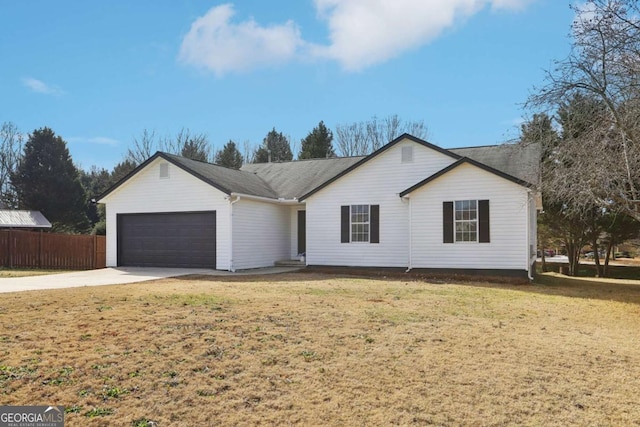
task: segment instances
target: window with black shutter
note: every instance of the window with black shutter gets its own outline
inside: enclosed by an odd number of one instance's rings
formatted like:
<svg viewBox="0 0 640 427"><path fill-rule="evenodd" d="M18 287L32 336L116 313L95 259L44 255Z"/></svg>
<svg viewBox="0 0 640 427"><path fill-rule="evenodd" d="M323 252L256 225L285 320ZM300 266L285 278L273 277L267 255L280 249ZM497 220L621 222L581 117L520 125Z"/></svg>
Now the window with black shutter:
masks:
<svg viewBox="0 0 640 427"><path fill-rule="evenodd" d="M473 242L486 243L490 243L490 229L489 200L462 200L453 202L443 202L443 243Z"/></svg>
<svg viewBox="0 0 640 427"><path fill-rule="evenodd" d="M347 205L341 207L341 243L350 243L354 242L369 243L379 243L379 205Z"/></svg>

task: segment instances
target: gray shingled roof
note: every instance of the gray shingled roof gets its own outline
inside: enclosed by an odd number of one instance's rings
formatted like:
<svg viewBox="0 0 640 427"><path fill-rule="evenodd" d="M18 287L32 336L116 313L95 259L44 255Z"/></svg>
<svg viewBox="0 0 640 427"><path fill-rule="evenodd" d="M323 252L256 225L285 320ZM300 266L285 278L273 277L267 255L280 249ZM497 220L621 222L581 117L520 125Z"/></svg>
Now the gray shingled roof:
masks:
<svg viewBox="0 0 640 427"><path fill-rule="evenodd" d="M163 153L161 155L187 171L193 173L212 185L229 194L232 192L271 198L278 198L279 194L257 174L241 170L236 170L213 164L197 161L174 155Z"/></svg>
<svg viewBox="0 0 640 427"><path fill-rule="evenodd" d="M365 158L367 156L304 160L285 162L246 164L239 171L164 153L162 154L187 170L199 175L213 185L228 193L234 192L271 198L281 198L290 199L297 198L308 193ZM453 153L476 161L528 183L538 184L538 168L539 148L534 145L523 147L512 144L448 149Z"/></svg>
<svg viewBox="0 0 640 427"><path fill-rule="evenodd" d="M243 171L254 173L270 184L271 188L277 193L279 197L290 199L299 197L307 193L335 176L364 158L364 156L352 157L321 159L306 160L278 163L271 163L249 164L245 165L240 169Z"/></svg>
<svg viewBox="0 0 640 427"><path fill-rule="evenodd" d="M533 185L537 185L539 180L539 163L540 149L537 144L531 144L524 146L513 144L504 144L500 145L459 148L448 149L452 152L461 156L466 157L481 163Z"/></svg>
<svg viewBox="0 0 640 427"><path fill-rule="evenodd" d="M38 211L16 210L8 210L2 209L0 212L0 228L51 228L51 223L46 219L42 213Z"/></svg>
<svg viewBox="0 0 640 427"><path fill-rule="evenodd" d="M275 199L281 198L288 199L300 198L352 167L368 156L305 160L277 163L248 164L237 170L209 163L197 161L174 155L158 152L102 195L100 199L112 192L133 175L157 158L161 157L226 193L238 193ZM534 144L523 148L517 145L505 144L492 146L457 148L447 150L457 155L466 157L533 185L538 184L538 169L539 149Z"/></svg>

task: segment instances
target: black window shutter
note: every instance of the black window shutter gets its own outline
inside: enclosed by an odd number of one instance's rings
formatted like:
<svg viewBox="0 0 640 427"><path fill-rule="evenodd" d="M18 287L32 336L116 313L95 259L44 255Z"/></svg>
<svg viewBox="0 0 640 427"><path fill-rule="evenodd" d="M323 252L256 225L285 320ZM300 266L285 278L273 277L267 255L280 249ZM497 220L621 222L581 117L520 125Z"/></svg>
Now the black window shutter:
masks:
<svg viewBox="0 0 640 427"><path fill-rule="evenodd" d="M341 206L341 243L350 243L350 206Z"/></svg>
<svg viewBox="0 0 640 427"><path fill-rule="evenodd" d="M370 243L379 243L379 205L370 205Z"/></svg>
<svg viewBox="0 0 640 427"><path fill-rule="evenodd" d="M443 202L443 243L454 243L454 206L453 202Z"/></svg>
<svg viewBox="0 0 640 427"><path fill-rule="evenodd" d="M490 225L489 204L489 200L478 200L478 209L479 231L479 243L490 243Z"/></svg>

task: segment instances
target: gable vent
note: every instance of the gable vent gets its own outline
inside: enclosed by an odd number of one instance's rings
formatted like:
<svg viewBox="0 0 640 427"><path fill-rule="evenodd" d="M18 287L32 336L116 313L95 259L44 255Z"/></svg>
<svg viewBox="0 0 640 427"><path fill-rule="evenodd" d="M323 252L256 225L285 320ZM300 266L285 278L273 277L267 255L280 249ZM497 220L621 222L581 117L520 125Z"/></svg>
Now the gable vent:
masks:
<svg viewBox="0 0 640 427"><path fill-rule="evenodd" d="M401 152L401 162L404 163L408 163L413 161L413 146L407 145L409 146L403 146Z"/></svg>
<svg viewBox="0 0 640 427"><path fill-rule="evenodd" d="M160 166L160 178L169 178L169 164L167 163L161 163Z"/></svg>

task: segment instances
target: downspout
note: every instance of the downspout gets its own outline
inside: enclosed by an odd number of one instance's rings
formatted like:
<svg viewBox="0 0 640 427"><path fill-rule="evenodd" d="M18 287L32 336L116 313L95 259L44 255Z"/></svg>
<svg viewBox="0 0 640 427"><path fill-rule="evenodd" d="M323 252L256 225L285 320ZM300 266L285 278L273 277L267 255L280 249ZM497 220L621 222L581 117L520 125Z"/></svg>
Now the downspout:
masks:
<svg viewBox="0 0 640 427"><path fill-rule="evenodd" d="M526 242L527 242L526 249L527 268L528 278L531 282L534 280L532 272L532 264L531 259L532 255L530 250L532 245L531 220L531 211L532 199L531 190L527 190L527 209L526 213L527 223L526 231L527 235Z"/></svg>
<svg viewBox="0 0 640 427"><path fill-rule="evenodd" d="M413 241L412 224L412 207L411 200L410 196L406 196L402 198L408 201L409 211L408 217L409 227L409 248L408 255L409 253L408 263L408 267L405 272L406 273L410 272L412 269L412 245Z"/></svg>
<svg viewBox="0 0 640 427"><path fill-rule="evenodd" d="M229 236L229 271L235 272L235 268L233 266L233 205L240 200L240 196L236 196L235 200L231 200L232 197L230 196L229 223L229 231L230 235Z"/></svg>

